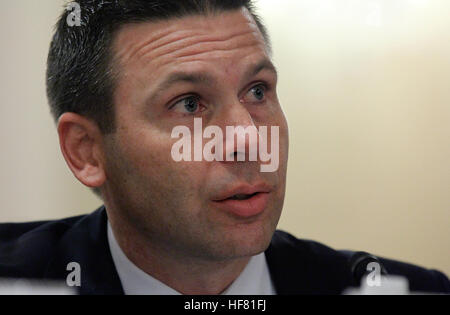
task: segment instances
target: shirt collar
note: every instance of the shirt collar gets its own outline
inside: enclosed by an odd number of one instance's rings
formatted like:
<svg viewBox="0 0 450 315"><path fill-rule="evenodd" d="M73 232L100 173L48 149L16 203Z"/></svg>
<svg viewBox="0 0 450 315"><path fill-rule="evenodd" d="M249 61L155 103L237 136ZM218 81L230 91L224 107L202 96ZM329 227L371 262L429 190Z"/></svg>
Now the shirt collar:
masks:
<svg viewBox="0 0 450 315"><path fill-rule="evenodd" d="M108 241L112 257L123 287L124 293L128 295L179 295L180 293L144 272L131 262L124 253L118 244L116 240L109 221L108 220L107 235ZM276 294L270 275L265 255L266 254L262 253L252 257L247 265L236 280L225 291L222 295L272 295Z"/></svg>

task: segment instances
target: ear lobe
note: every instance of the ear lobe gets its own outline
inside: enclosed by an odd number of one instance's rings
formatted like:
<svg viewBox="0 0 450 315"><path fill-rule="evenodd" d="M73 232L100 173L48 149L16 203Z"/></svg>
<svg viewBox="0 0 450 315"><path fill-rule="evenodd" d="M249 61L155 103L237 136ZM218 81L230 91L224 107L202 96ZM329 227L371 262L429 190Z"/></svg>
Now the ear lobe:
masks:
<svg viewBox="0 0 450 315"><path fill-rule="evenodd" d="M104 168L104 163L102 157L102 135L96 123L83 116L73 113L65 113L59 119L57 128L61 150L67 164L77 179L85 185L92 188L102 186L106 178Z"/></svg>

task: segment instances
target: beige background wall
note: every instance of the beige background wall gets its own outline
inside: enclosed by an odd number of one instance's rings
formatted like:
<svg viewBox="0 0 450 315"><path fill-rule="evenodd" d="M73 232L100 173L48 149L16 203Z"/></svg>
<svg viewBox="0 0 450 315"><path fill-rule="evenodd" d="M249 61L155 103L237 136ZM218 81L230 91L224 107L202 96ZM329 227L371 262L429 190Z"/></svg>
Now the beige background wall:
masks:
<svg viewBox="0 0 450 315"><path fill-rule="evenodd" d="M450 0L259 0L259 7L272 35L276 63L280 73L279 94L290 124L291 146L287 196L283 216L279 227L300 237L318 240L333 247L364 250L385 256L413 262L450 273L450 18ZM0 117L0 222L59 218L89 212L101 205L101 201L74 179L61 156L53 123L48 110L45 94L45 63L52 27L63 5L63 0L0 0L0 94L1 98Z"/></svg>

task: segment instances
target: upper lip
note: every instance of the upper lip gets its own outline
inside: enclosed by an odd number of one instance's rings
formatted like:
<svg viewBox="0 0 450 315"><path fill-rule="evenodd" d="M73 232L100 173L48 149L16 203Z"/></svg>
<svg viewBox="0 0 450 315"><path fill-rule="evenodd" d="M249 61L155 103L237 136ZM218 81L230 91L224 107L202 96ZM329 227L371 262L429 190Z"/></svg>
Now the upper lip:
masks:
<svg viewBox="0 0 450 315"><path fill-rule="evenodd" d="M217 198L213 198L213 201L222 201L224 200L240 194L250 195L258 193L268 193L272 191L272 190L271 186L265 183L260 183L258 184L253 185L247 184L242 184L236 185L231 188L227 189L216 197Z"/></svg>

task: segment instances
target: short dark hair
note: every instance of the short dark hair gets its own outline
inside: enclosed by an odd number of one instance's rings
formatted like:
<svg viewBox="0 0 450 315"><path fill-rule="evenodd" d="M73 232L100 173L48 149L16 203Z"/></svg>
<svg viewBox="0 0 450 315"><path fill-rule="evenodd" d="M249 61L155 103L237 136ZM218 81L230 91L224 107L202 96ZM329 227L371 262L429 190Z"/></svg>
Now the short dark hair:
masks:
<svg viewBox="0 0 450 315"><path fill-rule="evenodd" d="M253 0L78 0L75 4L80 6L80 26L70 26L67 21L72 11L65 9L57 23L54 35L50 45L47 63L47 96L55 123L63 113L70 112L80 114L92 120L96 123L103 134L113 133L116 129L113 99L116 75L113 59L112 45L117 32L123 24L164 20L197 14L205 15L225 11L229 11L247 8L258 26L270 50L270 43L267 31L261 20L255 12ZM93 192L101 198L100 190L94 187Z"/></svg>
<svg viewBox="0 0 450 315"><path fill-rule="evenodd" d="M85 116L96 122L103 134L115 132L115 122L113 98L115 83L115 77L112 48L114 37L120 26L130 23L164 20L196 14L205 14L247 8L253 17L266 41L269 47L269 40L266 29L255 12L252 0L79 0L75 2L81 7L81 26L69 26L67 22L70 11L65 10L56 25L56 29L50 47L47 64L47 94L52 114L56 122L63 113L72 112Z"/></svg>

